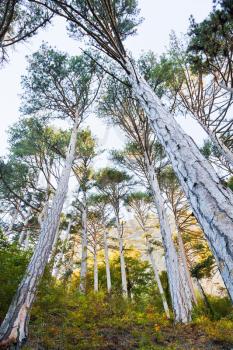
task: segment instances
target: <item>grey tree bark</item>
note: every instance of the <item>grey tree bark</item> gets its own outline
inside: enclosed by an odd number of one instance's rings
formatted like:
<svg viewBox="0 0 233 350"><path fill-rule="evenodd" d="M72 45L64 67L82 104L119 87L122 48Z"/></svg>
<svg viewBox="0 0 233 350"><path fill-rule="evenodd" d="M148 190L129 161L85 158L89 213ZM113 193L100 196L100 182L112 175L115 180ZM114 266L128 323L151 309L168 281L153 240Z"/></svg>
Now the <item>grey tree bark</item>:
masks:
<svg viewBox="0 0 233 350"><path fill-rule="evenodd" d="M82 222L82 232L81 243L82 247L81 260L80 279L79 291L82 293L86 293L86 286L87 266L87 252L88 242L87 223L87 209L86 196L84 192L84 196L82 204L81 220Z"/></svg>
<svg viewBox="0 0 233 350"><path fill-rule="evenodd" d="M161 193L156 175L154 170L154 166L150 164L147 155L145 154L146 163L148 171L151 189L153 194L153 196L159 219L161 235L165 252L165 259L171 297L174 314L176 322L188 323L191 319L192 303L191 293L186 276L181 265L179 263L178 257L174 243L172 239L172 234L167 212L166 213L165 201Z"/></svg>
<svg viewBox="0 0 233 350"><path fill-rule="evenodd" d="M155 280L157 284L159 291L160 294L162 299L164 310L168 319L170 319L170 315L169 308L167 302L162 285L159 275L159 274L154 258L153 253L153 249L149 239L147 235L146 237L146 241L147 249L150 261L154 272Z"/></svg>
<svg viewBox="0 0 233 350"><path fill-rule="evenodd" d="M25 246L25 242L26 238L28 243L29 241L29 233L27 229L26 230L26 231L23 229L20 234L19 238L18 243L20 246L23 246L24 243L24 249L26 250ZM32 210L33 209L29 208L26 219L25 218L24 226L27 227L28 223L32 216Z"/></svg>
<svg viewBox="0 0 233 350"><path fill-rule="evenodd" d="M126 272L126 268L124 254L124 253L123 234L122 229L118 215L116 213L116 221L118 237L119 247L120 261L121 273L122 287L122 291L123 297L127 298L128 296L127 281Z"/></svg>
<svg viewBox="0 0 233 350"><path fill-rule="evenodd" d="M0 347L7 346L13 343L17 344L18 348L26 341L28 334L28 328L29 314L41 276L42 276L51 251L65 198L68 189L68 185L72 164L74 159L79 121L79 116L77 115L74 124L69 145L66 156L66 160L51 207L47 215L44 219L41 229L39 239L30 262L26 270L24 277L21 282L9 308L6 316L0 328Z"/></svg>
<svg viewBox="0 0 233 350"><path fill-rule="evenodd" d="M191 276L189 269L184 245L182 236L179 230L179 228L177 228L178 244L179 248L179 252L186 276L187 280L188 281L190 290L192 294L192 298L193 302L197 305L197 300Z"/></svg>
<svg viewBox="0 0 233 350"><path fill-rule="evenodd" d="M51 255L50 259L52 259L56 253L56 250L58 241L60 234L59 226L60 224L60 219L59 217L59 222L57 226L57 228L54 239L52 247Z"/></svg>
<svg viewBox="0 0 233 350"><path fill-rule="evenodd" d="M191 137L185 133L173 117L164 107L162 103L148 84L133 67L130 61L127 68L130 72L129 79L131 83L134 94L139 99L141 106L145 111L152 127L165 149L188 200L195 216L202 227L211 249L216 259L221 274L233 302L233 209L233 192L223 184L210 164L201 153Z"/></svg>
<svg viewBox="0 0 233 350"><path fill-rule="evenodd" d="M26 232L24 243L23 250L27 251L29 248L29 242L30 234L28 229Z"/></svg>
<svg viewBox="0 0 233 350"><path fill-rule="evenodd" d="M51 190L51 183L50 185L51 178L51 174L50 170L47 170L47 184L46 189L45 200L43 209L38 217L38 221L40 225L41 226L45 217L46 217L48 210L49 210L50 200L51 194L50 196Z"/></svg>
<svg viewBox="0 0 233 350"><path fill-rule="evenodd" d="M97 250L95 246L94 251L94 292L98 292L98 265L97 254Z"/></svg>
<svg viewBox="0 0 233 350"><path fill-rule="evenodd" d="M7 237L8 236L10 235L16 220L17 220L18 215L19 211L19 204L17 204L16 208L14 208L11 219L10 224L8 228L5 233Z"/></svg>
<svg viewBox="0 0 233 350"><path fill-rule="evenodd" d="M110 269L109 258L108 249L107 234L108 233L104 232L104 250L105 260L106 272L107 286L107 290L109 294L111 291L111 276Z"/></svg>
<svg viewBox="0 0 233 350"><path fill-rule="evenodd" d="M66 248L68 240L69 240L70 231L72 226L72 221L70 218L67 229L64 236L62 240L63 242L61 252L58 256L56 261L54 265L53 271L52 273L55 278L58 278L60 265L64 258L64 252Z"/></svg>

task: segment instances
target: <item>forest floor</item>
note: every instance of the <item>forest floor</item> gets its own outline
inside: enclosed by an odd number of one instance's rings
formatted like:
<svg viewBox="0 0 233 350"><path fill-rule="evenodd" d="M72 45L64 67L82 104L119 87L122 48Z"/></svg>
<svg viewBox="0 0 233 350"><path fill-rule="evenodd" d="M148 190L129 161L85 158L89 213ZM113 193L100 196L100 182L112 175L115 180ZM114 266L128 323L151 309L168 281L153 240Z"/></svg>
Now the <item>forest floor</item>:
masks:
<svg viewBox="0 0 233 350"><path fill-rule="evenodd" d="M146 303L128 302L119 297L108 298L100 293L99 295L79 296L70 299L58 298L51 299L51 295L38 301L32 311L29 333L29 340L25 350L132 350L160 350L164 349L171 350L233 350L233 324L232 315L215 320L211 320L209 316L195 315L191 324L187 325L175 324L165 318L164 313L159 311L156 304Z"/></svg>
<svg viewBox="0 0 233 350"><path fill-rule="evenodd" d="M131 328L123 323L121 327L113 327L112 325L100 327L97 324L96 328L83 330L81 335L79 329L77 329L77 335L72 334L69 344L65 344L62 346L61 342L57 342L57 334L51 334L55 332L49 327L44 335L44 341L38 344L38 340L31 327L31 334L26 350L46 350L50 349L57 350L67 349L88 350L132 350L136 349L145 350L160 350L164 349L171 350L209 350L213 349L220 350L233 350L233 345L223 340L215 339L214 335L211 336L204 331L200 330L200 327L195 325L183 326L160 326L150 323L142 325L131 324Z"/></svg>
<svg viewBox="0 0 233 350"><path fill-rule="evenodd" d="M76 279L58 281L51 276L50 269L47 268L38 290L36 299L32 309L29 326L29 338L23 349L28 350L158 350L166 349L171 350L233 350L233 308L230 300L225 296L220 297L208 296L206 302L199 300L198 306L193 309L192 322L187 325L176 324L171 320L166 320L161 299L156 286L152 279L151 286L146 273L146 282L142 279L143 275L138 273L140 264L134 261L136 282L132 298L124 299L121 294L121 284L120 265L117 270L112 268L115 286L111 294L106 293L104 288L106 284L104 266L99 272L99 279L102 289L97 293L93 293L92 276L92 271L87 282L87 295L80 294L77 287L78 283ZM29 258L15 247L0 250L0 299L0 323L4 318L18 284L22 277ZM171 310L171 303L166 280L163 280L166 296Z"/></svg>

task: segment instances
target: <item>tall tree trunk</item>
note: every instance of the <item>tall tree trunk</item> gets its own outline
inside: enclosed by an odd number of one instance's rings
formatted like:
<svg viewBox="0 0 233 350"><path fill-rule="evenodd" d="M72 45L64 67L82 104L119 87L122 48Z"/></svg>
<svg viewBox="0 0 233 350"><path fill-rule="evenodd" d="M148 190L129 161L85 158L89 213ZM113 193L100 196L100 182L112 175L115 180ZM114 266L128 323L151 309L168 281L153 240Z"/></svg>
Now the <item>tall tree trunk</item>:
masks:
<svg viewBox="0 0 233 350"><path fill-rule="evenodd" d="M223 185L213 168L201 153L192 139L182 129L173 117L164 107L162 103L144 79L134 69L129 62L128 67L130 73L129 77L134 94L139 99L141 106L146 112L152 128L156 133L161 143L164 147L193 211L203 230L218 264L220 272L233 302L233 239L232 235L233 229L233 194L231 190Z"/></svg>
<svg viewBox="0 0 233 350"><path fill-rule="evenodd" d="M98 292L98 268L97 253L97 247L95 247L94 250L94 292Z"/></svg>
<svg viewBox="0 0 233 350"><path fill-rule="evenodd" d="M63 240L63 242L61 252L57 258L56 262L55 262L52 274L55 278L59 278L58 277L60 266L60 264L63 260L64 256L64 252L66 248L68 240L69 240L70 233L72 225L72 221L71 218L68 224L67 231L66 229L65 234L62 240Z"/></svg>
<svg viewBox="0 0 233 350"><path fill-rule="evenodd" d="M153 249L149 240L148 236L146 236L146 241L147 249L150 261L154 272L155 280L158 286L159 292L161 296L163 304L164 310L168 319L170 319L170 314L169 309L165 295L162 285L159 275L159 274L154 258L153 253Z"/></svg>
<svg viewBox="0 0 233 350"><path fill-rule="evenodd" d="M108 249L107 234L108 233L104 232L104 248L105 260L106 272L107 286L107 290L109 294L111 291L111 278L110 267L109 258Z"/></svg>
<svg viewBox="0 0 233 350"><path fill-rule="evenodd" d="M51 185L50 183L51 179L51 173L48 169L47 176L47 184L45 197L44 206L38 217L38 222L40 226L41 226L48 212L49 208L50 201Z"/></svg>
<svg viewBox="0 0 233 350"><path fill-rule="evenodd" d="M29 249L29 243L30 233L28 229L26 232L24 243L23 250L26 251Z"/></svg>
<svg viewBox="0 0 233 350"><path fill-rule="evenodd" d="M192 296L193 301L197 306L197 300L191 276L188 265L186 253L184 245L182 236L180 231L178 227L177 228L177 235L178 239L179 253L183 266L187 279Z"/></svg>
<svg viewBox="0 0 233 350"><path fill-rule="evenodd" d="M26 341L28 333L29 314L41 276L42 276L50 254L55 236L66 194L68 189L68 185L72 164L74 159L79 121L79 117L77 116L73 128L69 145L66 156L66 160L51 207L48 214L45 218L41 228L39 239L30 262L28 266L24 277L20 284L9 308L6 316L0 328L0 346L7 346L14 343L19 347Z"/></svg>
<svg viewBox="0 0 233 350"><path fill-rule="evenodd" d="M57 244L59 239L60 233L59 227L60 223L60 219L59 217L59 222L57 226L57 228L54 239L52 247L51 256L50 260L51 259L52 259L56 253Z"/></svg>
<svg viewBox="0 0 233 350"><path fill-rule="evenodd" d="M182 265L179 264L178 256L176 250L172 237L172 233L169 221L168 220L168 215L166 211L165 202L160 190L156 174L155 173L154 166L150 163L148 158L146 154L145 155L146 163L148 171L151 189L153 194L154 201L157 211L159 219L161 234L164 248L165 252L165 259L171 297L173 309L175 317L176 322L181 322L186 323L191 320L192 300L191 293L186 276L182 268Z"/></svg>
<svg viewBox="0 0 233 350"><path fill-rule="evenodd" d="M205 304L205 305L210 312L213 317L215 313L213 308L212 307L203 287L202 286L202 285L199 279L197 277L196 281L197 279L197 284L202 298Z"/></svg>
<svg viewBox="0 0 233 350"><path fill-rule="evenodd" d="M51 265L53 266L55 261L55 259L57 252L57 245L60 234L60 216L59 218L59 222L58 222L56 231L52 247L50 255L48 260Z"/></svg>
<svg viewBox="0 0 233 350"><path fill-rule="evenodd" d="M16 220L18 216L19 210L19 203L17 203L15 209L14 207L13 211L9 227L8 228L5 233L7 237L8 236L11 234L11 233L14 226Z"/></svg>
<svg viewBox="0 0 233 350"><path fill-rule="evenodd" d="M200 298L204 300L205 297L203 293L203 289L200 282L198 278L195 278L196 283L199 294L200 297L202 297Z"/></svg>
<svg viewBox="0 0 233 350"><path fill-rule="evenodd" d="M120 262L121 272L122 288L122 292L123 296L127 298L128 296L127 281L126 272L126 268L124 256L124 252L123 235L123 230L121 226L118 214L116 212L116 221L118 237L119 246Z"/></svg>
<svg viewBox="0 0 233 350"><path fill-rule="evenodd" d="M47 202L46 201L43 208L38 217L38 222L40 226L41 227L43 223L44 219L46 216L48 212L49 208L49 198Z"/></svg>
<svg viewBox="0 0 233 350"><path fill-rule="evenodd" d="M82 248L80 276L80 281L79 290L81 293L85 293L86 291L86 286L87 266L87 247L88 243L87 236L87 210L86 195L84 192L84 196L82 206L83 204L81 216L82 226L82 233L81 242Z"/></svg>
<svg viewBox="0 0 233 350"><path fill-rule="evenodd" d="M20 234L19 238L18 243L20 246L23 246L24 243L24 248L26 251L25 246L25 239L28 238L28 244L29 242L29 233L27 227L28 223L30 220L32 216L32 208L29 208L27 216L24 223L24 227L26 227L26 231L23 227L23 229Z"/></svg>

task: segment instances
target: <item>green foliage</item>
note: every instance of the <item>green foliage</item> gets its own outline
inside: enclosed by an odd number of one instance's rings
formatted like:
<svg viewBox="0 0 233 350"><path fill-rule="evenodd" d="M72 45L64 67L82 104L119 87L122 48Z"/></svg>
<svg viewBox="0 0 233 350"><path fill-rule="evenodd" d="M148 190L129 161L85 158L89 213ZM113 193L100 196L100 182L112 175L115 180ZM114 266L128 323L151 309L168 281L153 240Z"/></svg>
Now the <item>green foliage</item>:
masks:
<svg viewBox="0 0 233 350"><path fill-rule="evenodd" d="M64 131L60 129L56 129L43 123L37 118L26 118L28 119L23 119L19 122L13 125L9 130L9 141L11 146L10 150L13 156L22 160L28 157L38 156L42 159L49 156L52 158L55 158L57 154L65 156L65 150L69 142L70 133L68 131Z"/></svg>
<svg viewBox="0 0 233 350"><path fill-rule="evenodd" d="M63 285L57 284L47 275L43 280L36 303L32 311L30 326L30 336L27 348L31 350L38 345L49 350L56 348L71 350L75 349L84 350L94 349L99 350L107 350L116 349L120 350L147 349L173 349L186 350L189 343L190 349L197 350L209 348L220 349L232 341L232 321L225 317L215 322L204 316L197 317L192 325L188 326L174 325L169 321L163 315L155 306L152 299L145 302L140 299L130 301L123 298L119 294L107 295L102 292L96 293L90 292L85 296L71 290L67 290ZM219 342L219 347L214 347L215 342Z"/></svg>
<svg viewBox="0 0 233 350"><path fill-rule="evenodd" d="M65 118L69 117L75 119L77 112L82 120L83 114L87 107L93 99L96 93L96 88L91 91L91 84L94 78L96 71L96 66L94 62L83 55L70 57L67 53L60 52L52 48L45 44L43 44L38 52L36 52L28 59L29 65L27 69L27 75L22 78L22 83L24 90L22 110L24 114L35 115L45 118Z"/></svg>
<svg viewBox="0 0 233 350"><path fill-rule="evenodd" d="M112 30L112 19L115 25L118 32L119 37L123 40L128 36L134 34L137 26L142 20L137 18L139 11L137 7L137 0L123 0L125 1L117 0L111 1L111 5L114 11L109 13L109 9L107 3L101 0L92 0L90 6L88 1L72 0L72 4L76 12L76 17L78 12L81 16L78 16L77 20L70 24L70 31L73 36L82 36L87 33L82 29L77 27L76 21L82 23L82 26L86 27L88 31L92 31L98 36L103 29L100 24L100 20L108 29L110 27ZM110 17L112 16L116 18Z"/></svg>
<svg viewBox="0 0 233 350"><path fill-rule="evenodd" d="M94 293L90 290L92 286L91 269L89 273L89 291L87 295L80 294L73 282L58 281L51 276L51 266L47 267L38 291L36 301L32 310L29 327L29 340L24 349L30 350L41 348L48 350L60 349L69 350L87 350L91 349L100 350L131 350L135 349L144 350L174 349L181 350L187 349L187 344L194 350L199 350L208 348L223 349L227 344L232 342L232 308L227 298L210 298L211 303L216 312L217 317L215 321L203 315L207 314L205 304L199 304L194 313L194 321L190 326L174 325L165 318L159 294L153 280L152 273L147 262L142 261L138 255L127 251L126 258L127 271L131 284L131 299L126 300L121 295L120 266L118 257L111 258L111 267L113 286L113 290L111 294L106 293L105 266L101 264L99 268L100 286L100 293ZM2 319L24 271L29 257L15 246L11 244L1 235L0 240L0 261L1 265L0 278L1 287L0 294L1 301L0 308L0 318ZM160 277L166 291L167 277L164 272Z"/></svg>
<svg viewBox="0 0 233 350"><path fill-rule="evenodd" d="M205 258L198 262L194 265L191 271L191 275L199 279L206 277L211 277L211 274L213 267L215 264L214 258L212 254L207 255Z"/></svg>
<svg viewBox="0 0 233 350"><path fill-rule="evenodd" d="M125 172L112 168L105 168L101 170L96 174L96 180L99 185L99 186L103 187L107 185L115 184L117 185L129 180L130 180L130 176Z"/></svg>
<svg viewBox="0 0 233 350"><path fill-rule="evenodd" d="M227 182L228 187L233 191L233 176L231 176Z"/></svg>
<svg viewBox="0 0 233 350"><path fill-rule="evenodd" d="M206 315L212 320L219 320L223 318L229 319L229 320L233 321L233 308L230 299L227 297L218 297L211 295L205 295L208 300L208 306L206 303L203 299L198 300L198 305L194 307L193 314L193 316L194 322L205 315Z"/></svg>
<svg viewBox="0 0 233 350"><path fill-rule="evenodd" d="M10 46L14 44L19 42L24 41L36 34L38 29L45 26L51 18L51 14L49 17L48 11L37 4L26 0L16 1L1 0L0 4L0 40L1 44L0 51L0 61L6 58L6 49Z"/></svg>
<svg viewBox="0 0 233 350"><path fill-rule="evenodd" d="M0 293L0 299L1 303L0 312L0 320L4 320L3 319L10 303L22 278L29 260L30 254L29 252L25 252L19 249L19 247L14 242L13 244L8 242L0 230L0 264L1 268L0 275L0 286L1 284Z"/></svg>
<svg viewBox="0 0 233 350"><path fill-rule="evenodd" d="M83 129L78 133L77 140L76 149L77 147L77 153L78 157L80 157L84 158L84 160L89 159L95 156L96 154L96 141L91 132L89 129Z"/></svg>
<svg viewBox="0 0 233 350"><path fill-rule="evenodd" d="M130 250L125 252L126 274L127 274L128 288L129 295L131 295L136 299L146 298L154 292L155 292L155 285L153 273L151 268L147 261L143 261L136 255L132 254ZM110 263L111 277L113 286L112 289L114 294L121 294L122 287L121 284L121 278L120 261L119 256L114 257ZM105 266L101 265L99 268L99 280L100 288L106 291L106 277Z"/></svg>
<svg viewBox="0 0 233 350"><path fill-rule="evenodd" d="M10 198L10 189L11 189L16 193L20 194L20 192L24 191L27 186L29 181L32 179L32 175L28 166L16 160L12 159L11 158L8 162L4 162L2 159L0 162L0 175L1 183L0 181L2 191L6 190L4 191L9 194L8 195Z"/></svg>
<svg viewBox="0 0 233 350"><path fill-rule="evenodd" d="M217 148L212 142L208 140L204 140L204 143L200 150L201 150L201 152L208 160L211 156L214 157L218 158L222 155L221 154Z"/></svg>
<svg viewBox="0 0 233 350"><path fill-rule="evenodd" d="M195 321L195 325L198 325L209 338L211 340L212 340L217 343L223 343L228 344L229 348L229 350L233 343L233 335L232 331L233 327L233 321L224 318L220 320L216 321L212 321L205 316L202 316Z"/></svg>
<svg viewBox="0 0 233 350"><path fill-rule="evenodd" d="M231 41L233 26L233 8L232 1L227 0L217 1L217 5L207 18L199 24L197 24L192 16L190 20L190 29L189 34L191 38L188 50L190 56L190 60L193 66L204 71L212 71L215 64L220 64L220 62L230 58L232 53L232 48Z"/></svg>
<svg viewBox="0 0 233 350"><path fill-rule="evenodd" d="M134 183L131 176L127 172L119 170L115 168L106 167L98 171L95 175L95 185L101 193L108 197L108 202L113 206L115 213L119 214L120 202L124 197Z"/></svg>
<svg viewBox="0 0 233 350"><path fill-rule="evenodd" d="M184 79L184 75L181 64L181 59L183 62L183 56L180 51L178 56L177 50L173 50L173 52L161 55L158 59L154 53L150 51L147 53L141 56L138 62L140 70L145 77L145 78L160 98L166 93L168 89L173 90L177 90L181 85Z"/></svg>
<svg viewBox="0 0 233 350"><path fill-rule="evenodd" d="M151 204L149 203L153 202L152 197L150 194L144 192L140 192L134 192L128 195L125 199L125 203L130 206L131 204L133 205L134 203L141 202L147 204Z"/></svg>
<svg viewBox="0 0 233 350"><path fill-rule="evenodd" d="M77 136L76 151L75 159L73 167L74 173L78 180L80 187L80 189L86 197L86 195L88 190L92 189L94 178L93 161L98 154L97 147L97 142L95 138L92 134L89 128L79 131ZM78 204L78 208L80 205L80 200L78 200L76 204Z"/></svg>

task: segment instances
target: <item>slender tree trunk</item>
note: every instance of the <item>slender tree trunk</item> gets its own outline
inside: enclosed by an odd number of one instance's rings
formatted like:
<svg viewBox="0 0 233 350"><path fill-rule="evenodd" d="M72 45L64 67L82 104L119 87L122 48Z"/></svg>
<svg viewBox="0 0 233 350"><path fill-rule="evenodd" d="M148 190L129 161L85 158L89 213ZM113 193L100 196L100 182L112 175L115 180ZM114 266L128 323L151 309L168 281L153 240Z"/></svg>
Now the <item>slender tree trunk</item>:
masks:
<svg viewBox="0 0 233 350"><path fill-rule="evenodd" d="M222 155L228 164L230 164L231 168L231 171L233 168L233 154L231 150L227 147L221 139L222 138L217 137L217 135L212 131L198 118L196 118L199 123L206 132L215 146Z"/></svg>
<svg viewBox="0 0 233 350"><path fill-rule="evenodd" d="M58 222L56 231L52 247L50 255L48 261L53 267L55 260L55 259L57 252L57 245L60 234L60 216L59 218L59 222Z"/></svg>
<svg viewBox="0 0 233 350"><path fill-rule="evenodd" d="M123 239L123 235L122 228L120 223L118 214L116 214L116 221L118 236L119 246L120 262L121 272L122 288L122 292L123 296L127 298L128 296L127 284L126 269L125 261L124 256L124 250Z"/></svg>
<svg viewBox="0 0 233 350"><path fill-rule="evenodd" d="M26 341L28 333L28 328L29 314L41 276L42 276L50 254L55 236L66 194L68 189L68 185L72 164L74 159L79 120L78 115L77 115L72 132L69 146L66 157L66 161L59 182L50 210L42 225L39 239L34 252L23 279L20 284L9 308L6 316L0 328L0 346L5 346L6 347L14 343L19 347Z"/></svg>
<svg viewBox="0 0 233 350"><path fill-rule="evenodd" d="M186 276L182 268L182 265L179 264L178 256L176 250L172 237L172 233L165 206L165 201L161 193L158 182L155 172L154 167L149 162L147 155L145 154L146 163L148 171L151 189L153 194L154 200L158 215L159 219L161 234L164 248L165 252L165 259L171 297L173 309L175 317L176 322L181 322L186 323L191 320L192 300L191 293Z"/></svg>
<svg viewBox="0 0 233 350"><path fill-rule="evenodd" d="M95 246L94 251L94 292L98 292L98 268L97 253L97 249Z"/></svg>
<svg viewBox="0 0 233 350"><path fill-rule="evenodd" d="M106 272L107 286L107 290L109 294L111 291L111 278L110 267L109 258L108 249L107 234L108 233L104 232L104 248L105 260Z"/></svg>
<svg viewBox="0 0 233 350"><path fill-rule="evenodd" d="M49 200L46 202L45 202L44 206L38 217L38 222L40 226L41 227L43 223L44 219L46 216L48 212L49 208Z"/></svg>
<svg viewBox="0 0 233 350"><path fill-rule="evenodd" d="M68 226L64 236L63 239L62 249L61 252L58 257L53 269L52 275L56 278L58 278L59 271L60 265L60 264L63 260L64 254L64 252L66 248L67 243L69 239L70 232L72 225L72 220L70 220L68 224Z"/></svg>
<svg viewBox="0 0 233 350"><path fill-rule="evenodd" d="M199 294L202 300L203 298L203 301L205 297L203 293L203 289L200 282L198 278L195 278L195 279L197 286Z"/></svg>
<svg viewBox="0 0 233 350"><path fill-rule="evenodd" d="M180 255L183 266L187 279L192 296L193 301L197 306L197 300L191 276L189 269L184 245L182 236L180 231L178 227L177 228L178 243L179 249L179 255Z"/></svg>
<svg viewBox="0 0 233 350"><path fill-rule="evenodd" d="M24 227L20 233L18 241L19 246L23 246L22 245L25 239L27 232L27 230L25 233Z"/></svg>
<svg viewBox="0 0 233 350"><path fill-rule="evenodd" d="M20 246L23 246L24 243L24 249L25 247L25 239L28 238L28 244L29 242L29 233L27 228L28 223L30 220L32 216L32 210L33 209L29 208L27 216L24 223L24 228L25 226L26 228L26 229L25 231L23 227L23 229L20 234L19 238L18 243Z"/></svg>
<svg viewBox="0 0 233 350"><path fill-rule="evenodd" d="M29 249L29 240L30 234L28 229L26 232L24 243L23 250L26 251Z"/></svg>
<svg viewBox="0 0 233 350"><path fill-rule="evenodd" d="M10 224L8 228L5 233L7 237L8 236L11 234L11 233L14 226L16 220L18 216L19 210L19 205L17 202L16 208L14 208L12 215Z"/></svg>
<svg viewBox="0 0 233 350"><path fill-rule="evenodd" d="M159 291L160 294L162 299L164 310L168 319L170 319L170 314L169 309L165 295L162 285L159 275L159 274L154 258L153 253L153 249L150 242L148 237L146 235L146 244L148 249L148 253L151 263L154 273L156 283L157 283Z"/></svg>
<svg viewBox="0 0 233 350"><path fill-rule="evenodd" d="M56 250L58 241L60 234L59 226L60 224L60 219L59 217L59 222L57 226L57 228L54 239L52 247L51 256L52 259L53 257L56 253Z"/></svg>
<svg viewBox="0 0 233 350"><path fill-rule="evenodd" d="M133 286L130 278L130 272L128 267L126 263L126 267L127 283L127 288L128 296L131 300L133 299L133 295L132 290Z"/></svg>
<svg viewBox="0 0 233 350"><path fill-rule="evenodd" d="M233 238L232 234L233 230L233 194L231 190L223 185L213 168L201 153L191 137L186 134L173 117L164 107L162 103L144 79L135 71L129 62L128 67L130 73L129 77L134 94L139 99L141 106L146 112L152 128L156 133L161 143L164 147L169 157L173 167L194 213L203 230L218 264L220 272L233 302Z"/></svg>
<svg viewBox="0 0 233 350"><path fill-rule="evenodd" d="M47 182L46 190L45 195L44 206L38 218L39 225L41 226L43 222L45 217L47 216L52 198L53 198L53 193L51 183L51 177L52 171L53 161L54 160L50 159L49 166L47 170L47 174L46 174L45 179ZM46 172L46 170L44 171Z"/></svg>
<svg viewBox="0 0 233 350"><path fill-rule="evenodd" d="M81 261L80 280L79 290L81 293L85 293L86 291L86 286L87 266L87 247L88 243L87 236L87 211L86 194L84 193L83 205L82 210L81 218L82 222L82 250Z"/></svg>
<svg viewBox="0 0 233 350"><path fill-rule="evenodd" d="M198 287L202 298L205 304L205 305L210 312L213 317L215 313L213 308L212 307L211 302L210 304L209 300L199 279L197 277L196 281L197 280Z"/></svg>

